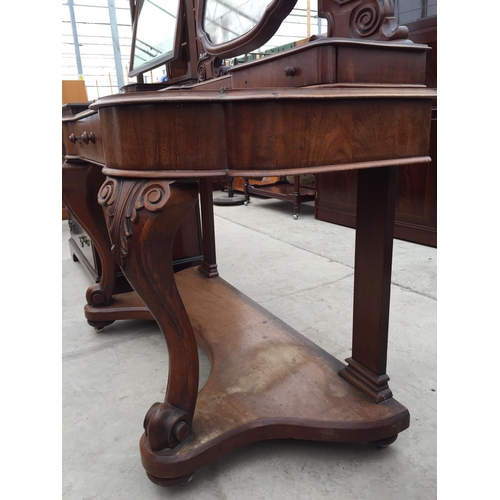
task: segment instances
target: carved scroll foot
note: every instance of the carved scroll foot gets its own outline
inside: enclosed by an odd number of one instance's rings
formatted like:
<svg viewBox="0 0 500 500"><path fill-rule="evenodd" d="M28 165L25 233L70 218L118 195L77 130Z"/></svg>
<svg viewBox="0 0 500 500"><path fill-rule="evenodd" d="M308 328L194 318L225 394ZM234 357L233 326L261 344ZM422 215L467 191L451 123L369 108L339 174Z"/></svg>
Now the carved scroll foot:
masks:
<svg viewBox="0 0 500 500"><path fill-rule="evenodd" d="M168 383L164 403L156 403L146 415L144 425L151 450L157 451L175 447L190 434L192 419L197 398L199 373L198 352L192 326L178 291L172 267L172 248L177 229L198 199L198 187L197 183L176 184L171 180L158 179L148 180L129 178L108 178L99 191L98 201L104 208L108 230L112 243L111 250L127 279L154 317L163 333L168 347L169 363Z"/></svg>
<svg viewBox="0 0 500 500"><path fill-rule="evenodd" d="M185 440L191 431L191 424L190 419L186 413L174 407L168 403L154 403L146 415L144 422L145 433L148 438L150 447L154 451L159 451L168 448L172 449Z"/></svg>
<svg viewBox="0 0 500 500"><path fill-rule="evenodd" d="M97 284L92 285L87 289L86 296L87 303L91 306L97 307L106 305L111 303L112 299L108 291L99 283L95 283Z"/></svg>

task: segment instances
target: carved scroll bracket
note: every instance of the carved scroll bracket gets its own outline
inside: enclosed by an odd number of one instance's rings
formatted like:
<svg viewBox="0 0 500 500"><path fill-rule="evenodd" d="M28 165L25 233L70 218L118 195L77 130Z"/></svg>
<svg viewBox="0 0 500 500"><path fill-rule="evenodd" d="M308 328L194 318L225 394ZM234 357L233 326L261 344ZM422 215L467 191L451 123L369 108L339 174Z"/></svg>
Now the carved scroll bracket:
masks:
<svg viewBox="0 0 500 500"><path fill-rule="evenodd" d="M114 243L111 250L117 262L121 265L128 256L130 248L130 242L133 232L133 224L137 222L140 212L144 209L152 213L160 211L164 206L169 198L171 181L161 179L127 182L112 178L108 178L102 186L98 195L98 202L105 209L107 221L107 227L111 238ZM117 197L124 201L120 204L116 202Z"/></svg>
<svg viewBox="0 0 500 500"><path fill-rule="evenodd" d="M394 15L394 0L318 0L318 15L328 20L328 37L335 37L389 41L408 39L408 28L404 26L399 26Z"/></svg>

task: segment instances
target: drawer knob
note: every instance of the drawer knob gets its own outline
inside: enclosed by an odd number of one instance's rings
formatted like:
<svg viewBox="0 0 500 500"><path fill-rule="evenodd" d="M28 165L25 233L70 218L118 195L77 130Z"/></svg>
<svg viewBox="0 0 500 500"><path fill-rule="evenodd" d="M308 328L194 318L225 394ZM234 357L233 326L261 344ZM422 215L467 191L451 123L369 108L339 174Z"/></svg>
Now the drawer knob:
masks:
<svg viewBox="0 0 500 500"><path fill-rule="evenodd" d="M95 134L91 131L88 135L86 131L84 131L79 138L74 136L76 135L72 134L69 137L70 143L71 141L74 145L78 140L78 143L82 143L87 144L90 142L94 144L95 144Z"/></svg>
<svg viewBox="0 0 500 500"><path fill-rule="evenodd" d="M290 66L286 66L284 70L284 73L286 77L296 76L295 75L295 68Z"/></svg>
<svg viewBox="0 0 500 500"><path fill-rule="evenodd" d="M86 131L84 131L81 136L81 142L85 143L83 144L87 144L90 142L94 144L95 144L95 136L93 132L90 132L88 135Z"/></svg>

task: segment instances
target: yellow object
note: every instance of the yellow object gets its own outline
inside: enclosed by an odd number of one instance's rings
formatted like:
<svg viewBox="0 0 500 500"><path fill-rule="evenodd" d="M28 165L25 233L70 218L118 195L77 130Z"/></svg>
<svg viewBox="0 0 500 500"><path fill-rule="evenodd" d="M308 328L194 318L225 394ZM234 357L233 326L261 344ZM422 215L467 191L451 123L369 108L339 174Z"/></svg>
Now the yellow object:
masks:
<svg viewBox="0 0 500 500"><path fill-rule="evenodd" d="M88 102L87 92L84 80L80 79L81 80L62 80L62 104L75 103L81 103Z"/></svg>

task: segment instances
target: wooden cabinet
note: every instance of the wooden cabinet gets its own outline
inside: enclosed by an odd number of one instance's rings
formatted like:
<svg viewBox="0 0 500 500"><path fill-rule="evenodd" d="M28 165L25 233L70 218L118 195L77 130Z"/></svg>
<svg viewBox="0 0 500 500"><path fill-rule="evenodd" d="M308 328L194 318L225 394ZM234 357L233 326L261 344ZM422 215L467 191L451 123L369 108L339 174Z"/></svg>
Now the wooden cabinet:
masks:
<svg viewBox="0 0 500 500"><path fill-rule="evenodd" d="M88 101L88 97L84 80L62 80L62 104L73 103L82 103Z"/></svg>

